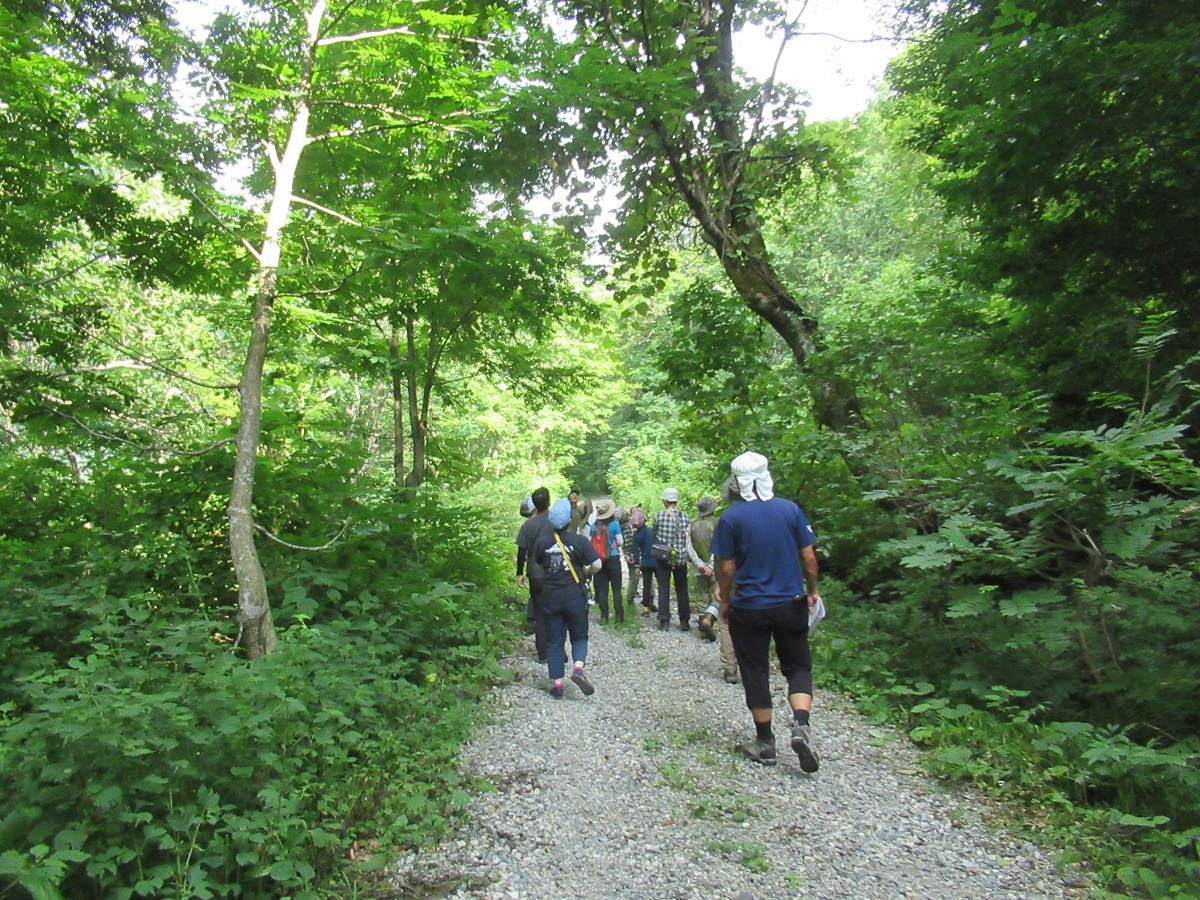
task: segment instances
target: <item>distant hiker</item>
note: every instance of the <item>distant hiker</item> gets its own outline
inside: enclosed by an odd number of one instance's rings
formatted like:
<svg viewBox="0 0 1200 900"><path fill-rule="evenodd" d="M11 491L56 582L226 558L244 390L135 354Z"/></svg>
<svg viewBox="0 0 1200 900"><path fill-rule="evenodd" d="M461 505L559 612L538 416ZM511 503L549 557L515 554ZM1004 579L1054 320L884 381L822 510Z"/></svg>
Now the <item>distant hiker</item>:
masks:
<svg viewBox="0 0 1200 900"><path fill-rule="evenodd" d="M571 679L585 695L591 695L595 690L584 674L588 643L588 613L586 589L586 579L601 568L602 562L587 538L570 531L572 503L566 498L555 501L547 516L552 529L549 535L542 535L534 546L533 555L545 572L542 602L547 631L547 659L548 673L552 682L551 697L562 700L564 671L563 650L566 639L569 634L574 665Z"/></svg>
<svg viewBox="0 0 1200 900"><path fill-rule="evenodd" d="M697 606L704 604L704 609L698 621L698 630L708 640L718 642L722 672L726 683L735 684L739 682L736 656L727 627L720 617L718 596L713 571L714 561L709 547L717 524L713 516L717 501L707 496L701 498L697 504L698 518L691 523L690 534L693 546L699 556L706 561L709 568L708 575L698 569L695 577Z"/></svg>
<svg viewBox="0 0 1200 900"><path fill-rule="evenodd" d="M623 584L628 585L628 595L624 602L633 607L637 586L630 559L633 530L630 524L630 512L624 505L617 503L614 517L621 527L623 539L621 561Z"/></svg>
<svg viewBox="0 0 1200 900"><path fill-rule="evenodd" d="M666 488L662 495L664 509L655 513L653 520L655 547L651 552L656 562L658 582L658 617L660 630L667 630L670 616L670 580L674 581L678 610L679 625L681 632L690 630L690 606L687 579L689 560L703 571L711 573L711 569L700 558L692 546L689 533L691 523L687 514L677 509L679 494L676 488Z"/></svg>
<svg viewBox="0 0 1200 900"><path fill-rule="evenodd" d="M594 595L599 607L602 622L607 622L609 617L609 598L610 588L616 622L624 622L624 608L621 595L624 565L622 555L624 540L621 526L616 518L616 508L612 499L602 498L594 501L595 519L589 534L593 547L601 557L603 564L594 578Z"/></svg>
<svg viewBox="0 0 1200 900"><path fill-rule="evenodd" d="M810 715L812 700L812 662L808 639L810 611L818 605L818 565L814 547L815 535L802 509L791 501L775 496L766 456L747 451L730 464L742 501L731 505L718 519L712 546L716 559L721 618L727 622L741 672L745 697L756 729L756 739L740 748L749 759L768 766L776 764L776 749L772 726L772 701L770 691L770 642L774 640L781 671L788 684L788 702L794 715L790 742L804 773L817 772L819 762L810 739Z"/></svg>
<svg viewBox="0 0 1200 900"><path fill-rule="evenodd" d="M705 575L700 569L694 574L692 583L696 590L697 605L708 606L715 598L715 579L712 573L712 561L709 550L716 523L713 517L717 502L712 498L704 496L697 503L697 518L691 521L689 529L689 536L696 553L708 566L709 574Z"/></svg>
<svg viewBox="0 0 1200 900"><path fill-rule="evenodd" d="M654 581L656 577L657 565L652 555L652 548L655 542L652 528L647 524L644 510L641 504L637 504L630 513L630 525L633 530L632 540L626 544L630 551L630 558L634 573L631 580L640 580L642 587L642 615L647 616L658 609L654 601Z"/></svg>
<svg viewBox="0 0 1200 900"><path fill-rule="evenodd" d="M572 489L569 493L567 498L571 504L571 517L570 530L575 533L586 533L587 520L592 509L590 501L581 497L578 489Z"/></svg>
<svg viewBox="0 0 1200 900"><path fill-rule="evenodd" d="M549 505L549 491L543 486L533 491L529 499L533 508L533 514L523 522L515 541L517 545L516 572L518 587L525 587L527 572L529 596L527 607L527 619L532 621L536 652L540 663L547 660L547 635L542 602L544 575L543 569L533 556L532 551L539 538L554 533L547 516Z"/></svg>

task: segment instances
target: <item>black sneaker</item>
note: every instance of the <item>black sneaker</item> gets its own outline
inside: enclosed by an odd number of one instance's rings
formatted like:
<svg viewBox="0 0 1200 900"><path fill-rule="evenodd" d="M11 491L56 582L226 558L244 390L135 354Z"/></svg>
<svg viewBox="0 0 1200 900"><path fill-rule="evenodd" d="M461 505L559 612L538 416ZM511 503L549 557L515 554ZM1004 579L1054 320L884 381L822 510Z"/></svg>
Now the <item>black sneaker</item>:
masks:
<svg viewBox="0 0 1200 900"><path fill-rule="evenodd" d="M739 749L750 760L766 766L774 766L777 762L776 746L773 740L766 740L758 738L748 744L740 745Z"/></svg>
<svg viewBox="0 0 1200 900"><path fill-rule="evenodd" d="M687 632L691 630L690 622L686 621L682 621L679 626L679 630L683 632Z"/></svg>
<svg viewBox="0 0 1200 900"><path fill-rule="evenodd" d="M658 631L669 631L669 622L666 620L659 620L658 627Z"/></svg>
<svg viewBox="0 0 1200 900"><path fill-rule="evenodd" d="M819 760L810 742L810 730L808 725L795 724L792 729L791 745L798 757L801 770L809 774L815 773L819 767Z"/></svg>
<svg viewBox="0 0 1200 900"><path fill-rule="evenodd" d="M585 696L589 696L593 694L595 690L594 686L590 683L584 675L582 669L576 669L570 677L572 680Z"/></svg>

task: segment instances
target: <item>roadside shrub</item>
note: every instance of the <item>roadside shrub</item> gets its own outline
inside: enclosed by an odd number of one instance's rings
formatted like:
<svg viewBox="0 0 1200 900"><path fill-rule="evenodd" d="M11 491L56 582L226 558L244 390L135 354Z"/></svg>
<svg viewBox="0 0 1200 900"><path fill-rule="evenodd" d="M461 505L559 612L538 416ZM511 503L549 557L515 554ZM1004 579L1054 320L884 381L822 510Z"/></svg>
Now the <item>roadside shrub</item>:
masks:
<svg viewBox="0 0 1200 900"><path fill-rule="evenodd" d="M317 896L331 883L354 841L394 846L419 843L440 833L465 799L452 764L476 714L472 685L499 675L484 648L462 646L415 670L393 643L388 623L368 616L283 631L277 652L250 665L230 653L214 628L192 618L170 623L155 618L145 601L116 601L92 633L92 653L72 659L67 667L25 677L20 684L25 715L5 720L0 745L0 879L20 884L35 897L244 897ZM436 606L448 589L437 585L425 600ZM360 608L371 613L379 606L368 600ZM423 619L419 601L409 618Z"/></svg>

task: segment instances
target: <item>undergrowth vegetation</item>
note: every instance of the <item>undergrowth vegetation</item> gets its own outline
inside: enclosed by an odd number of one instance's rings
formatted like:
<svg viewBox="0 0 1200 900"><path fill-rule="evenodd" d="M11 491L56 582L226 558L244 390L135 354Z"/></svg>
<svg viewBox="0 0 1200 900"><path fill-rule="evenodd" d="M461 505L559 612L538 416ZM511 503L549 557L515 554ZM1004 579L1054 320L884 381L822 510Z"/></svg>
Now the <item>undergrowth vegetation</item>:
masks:
<svg viewBox="0 0 1200 900"><path fill-rule="evenodd" d="M249 665L236 651L232 607L222 615L149 583L162 581L139 563L105 579L89 574L85 547L79 563L33 564L47 543L25 545L28 566L4 571L3 663L14 677L6 683L0 731L0 882L36 897L345 897L369 882L371 868L443 833L470 796L454 768L459 749L477 718L479 693L506 674L495 665L505 619L499 599L461 580L466 571L489 579L496 555L483 534L487 513L420 496L410 503L390 503L356 526L332 556L309 557L277 570L279 650ZM186 557L190 547L180 540L173 553Z"/></svg>
<svg viewBox="0 0 1200 900"><path fill-rule="evenodd" d="M1060 847L1063 861L1088 860L1103 889L1155 897L1194 897L1200 880L1200 706L1200 585L1192 547L1197 546L1197 470L1179 446L1184 429L1170 413L1170 398L1151 408L1122 409L1123 422L1086 431L1026 430L1020 443L992 441L977 453L945 453L945 444L912 451L909 463L939 468L940 478L921 477L918 492L890 491L895 507L922 505L926 527L914 528L911 511L892 520L910 526L843 569L850 582L836 588L835 614L818 650L825 685L852 693L871 716L900 723L923 749L932 773L978 784L1030 814L1028 828ZM954 488L962 466L982 474L969 493Z"/></svg>

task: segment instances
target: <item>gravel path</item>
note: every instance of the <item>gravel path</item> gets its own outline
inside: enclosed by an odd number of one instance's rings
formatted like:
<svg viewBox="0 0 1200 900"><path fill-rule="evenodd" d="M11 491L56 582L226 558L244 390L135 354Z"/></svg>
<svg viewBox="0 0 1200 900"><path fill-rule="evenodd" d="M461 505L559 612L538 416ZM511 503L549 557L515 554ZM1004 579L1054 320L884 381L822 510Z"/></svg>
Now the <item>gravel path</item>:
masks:
<svg viewBox="0 0 1200 900"><path fill-rule="evenodd" d="M816 775L804 775L787 743L790 727L781 675L773 678L780 763L769 769L743 759L733 748L754 735L741 687L724 684L716 646L691 633L657 631L646 618L630 631L600 627L593 617L587 672L597 691L586 699L568 680L565 700L552 701L545 669L529 652L509 662L516 680L494 693L494 720L463 750L466 771L495 786L471 801L468 825L438 847L402 859L391 873L398 897L511 898L515 900L618 898L625 900L815 898L1059 898L1075 896L1037 847L994 832L981 824L988 804L970 794L947 789L917 773L915 750L891 731L870 726L843 699L820 691L820 630L813 636L817 683L812 736L822 764Z"/></svg>

